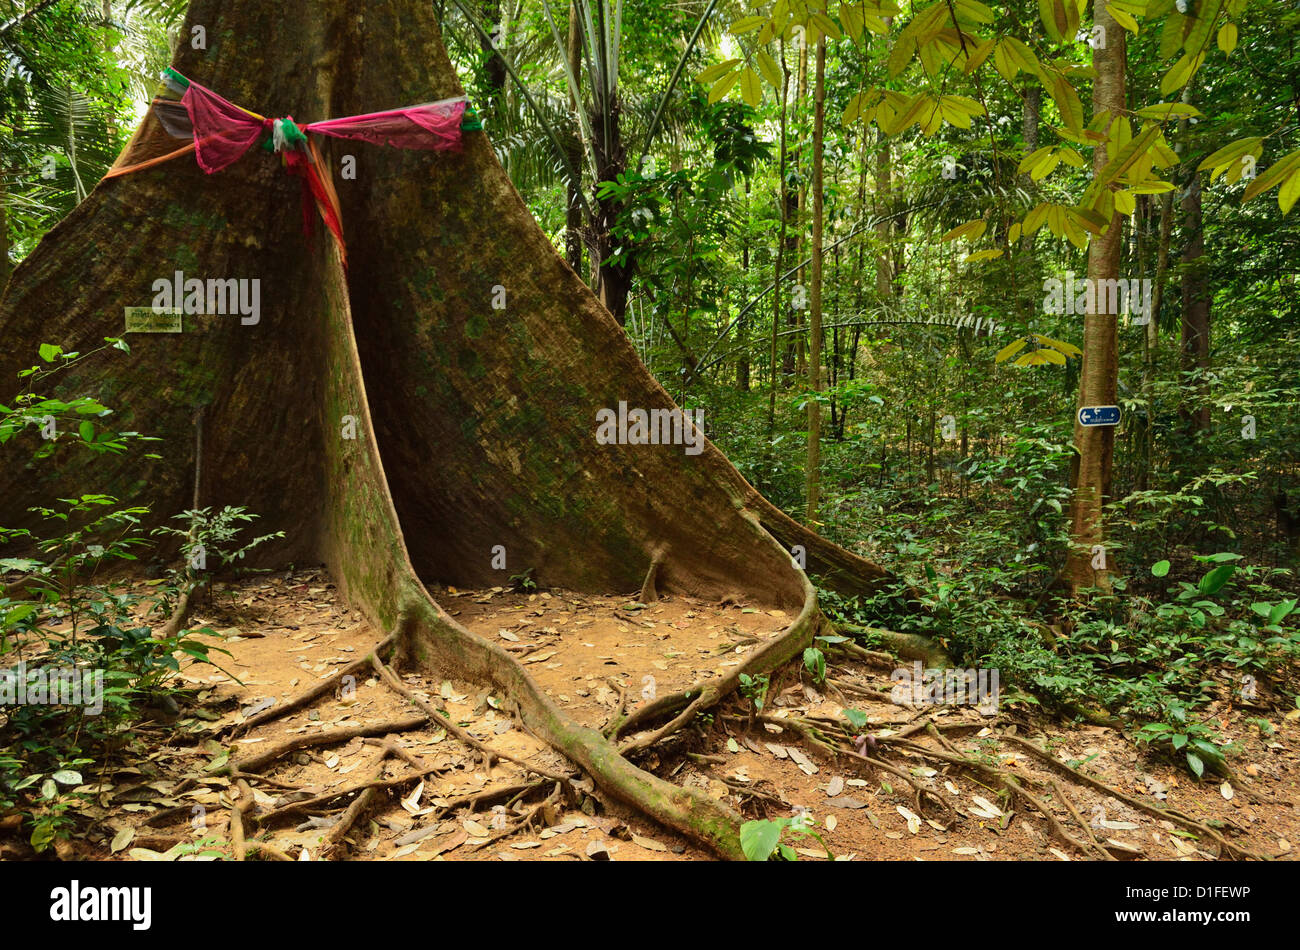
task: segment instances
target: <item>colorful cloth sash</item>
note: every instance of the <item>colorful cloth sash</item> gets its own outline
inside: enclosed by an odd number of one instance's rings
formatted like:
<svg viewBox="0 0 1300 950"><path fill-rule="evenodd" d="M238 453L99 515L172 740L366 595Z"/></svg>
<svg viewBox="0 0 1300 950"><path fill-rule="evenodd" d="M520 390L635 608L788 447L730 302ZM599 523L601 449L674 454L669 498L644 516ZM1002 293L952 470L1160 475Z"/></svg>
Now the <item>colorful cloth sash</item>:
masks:
<svg viewBox="0 0 1300 950"><path fill-rule="evenodd" d="M131 146L105 178L114 177L147 168L192 151L204 173L215 174L236 162L265 135L265 147L280 155L287 172L303 180L304 234L311 232L311 210L313 203L335 239L345 266L346 258L338 200L328 171L307 132L405 149L455 151L461 147L463 131L483 128L464 96L388 111L326 120L302 125L289 116L279 119L268 118L241 107L169 68L162 75L171 89L182 94L181 100L154 99L153 110L164 130L174 138L191 138L187 147L144 161L124 165Z"/></svg>

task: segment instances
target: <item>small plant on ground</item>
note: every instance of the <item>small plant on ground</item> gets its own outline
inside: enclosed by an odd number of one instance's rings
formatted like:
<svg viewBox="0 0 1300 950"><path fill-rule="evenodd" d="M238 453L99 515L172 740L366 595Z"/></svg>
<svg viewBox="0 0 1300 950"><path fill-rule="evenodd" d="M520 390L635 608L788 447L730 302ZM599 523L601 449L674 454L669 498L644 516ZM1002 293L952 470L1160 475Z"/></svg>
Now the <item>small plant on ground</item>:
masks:
<svg viewBox="0 0 1300 950"><path fill-rule="evenodd" d="M802 810L797 816L774 819L764 819L745 822L740 829L740 845L748 861L766 861L775 859L795 862L799 857L796 848L790 844L783 843L781 839L787 833L797 838L801 837L815 839L825 851L827 859L833 859L833 855L820 834L815 830L816 822L812 815Z"/></svg>

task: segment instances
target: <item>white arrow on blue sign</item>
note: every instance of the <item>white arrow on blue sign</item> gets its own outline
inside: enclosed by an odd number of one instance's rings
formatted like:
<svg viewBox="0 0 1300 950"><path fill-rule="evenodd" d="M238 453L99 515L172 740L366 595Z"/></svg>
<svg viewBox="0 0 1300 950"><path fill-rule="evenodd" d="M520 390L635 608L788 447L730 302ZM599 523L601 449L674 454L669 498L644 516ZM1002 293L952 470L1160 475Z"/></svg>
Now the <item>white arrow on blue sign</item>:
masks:
<svg viewBox="0 0 1300 950"><path fill-rule="evenodd" d="M1107 426L1113 426L1118 425L1120 418L1120 410L1118 406L1090 406L1080 408L1077 415L1079 423L1084 427Z"/></svg>

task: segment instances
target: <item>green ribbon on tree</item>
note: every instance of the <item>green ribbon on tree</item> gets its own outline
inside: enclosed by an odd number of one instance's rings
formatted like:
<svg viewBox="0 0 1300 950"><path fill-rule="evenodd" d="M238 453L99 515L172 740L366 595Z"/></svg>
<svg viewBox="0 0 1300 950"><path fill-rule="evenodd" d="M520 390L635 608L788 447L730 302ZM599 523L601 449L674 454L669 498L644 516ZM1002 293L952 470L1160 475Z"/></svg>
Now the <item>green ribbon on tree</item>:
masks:
<svg viewBox="0 0 1300 950"><path fill-rule="evenodd" d="M308 140L306 135L291 118L273 120L271 127L273 132L263 143L262 148L266 151L285 151L296 148L307 150Z"/></svg>

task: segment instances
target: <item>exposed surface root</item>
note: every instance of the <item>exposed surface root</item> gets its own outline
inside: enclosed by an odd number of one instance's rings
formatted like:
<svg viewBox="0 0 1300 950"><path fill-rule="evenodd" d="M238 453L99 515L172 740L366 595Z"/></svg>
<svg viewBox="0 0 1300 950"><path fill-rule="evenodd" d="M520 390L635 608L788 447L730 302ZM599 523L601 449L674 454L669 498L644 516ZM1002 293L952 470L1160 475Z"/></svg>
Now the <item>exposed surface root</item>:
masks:
<svg viewBox="0 0 1300 950"><path fill-rule="evenodd" d="M336 790L296 802L292 802L257 817L258 825L270 825L285 818L326 807L342 799L371 789L385 791L404 787L440 770L433 767L427 767L414 773L388 779L382 778Z"/></svg>
<svg viewBox="0 0 1300 950"><path fill-rule="evenodd" d="M657 551L654 555L643 582L640 593L640 602L646 604L655 603L658 599L658 592L657 588L658 576L663 560L663 555L661 551Z"/></svg>
<svg viewBox="0 0 1300 950"><path fill-rule="evenodd" d="M153 632L152 636L157 639L166 639L174 637L180 632L202 592L206 590L208 586L206 580L187 586L180 594L172 614L162 626Z"/></svg>
<svg viewBox="0 0 1300 950"><path fill-rule="evenodd" d="M391 739L383 742L373 775L369 781L345 811L342 817L328 831L322 843L320 854L321 859L329 859L356 822L365 814L377 794L376 787L383 778L386 760L393 750Z"/></svg>
<svg viewBox="0 0 1300 950"><path fill-rule="evenodd" d="M1033 755L1040 760L1080 783L1147 813L1180 825L1196 834L1203 835L1217 842L1228 856L1267 861L1269 857L1230 842L1214 828L1172 809L1166 809L1144 802L1070 767L1034 744L1018 736L1005 736L1004 738Z"/></svg>
<svg viewBox="0 0 1300 950"><path fill-rule="evenodd" d="M534 773L561 782L568 782L574 776L558 773L520 758L493 748L482 742L451 720L449 716L420 699L403 686L394 671L372 656L370 663L386 685L421 710L431 720L436 722L454 736L480 753L485 767L490 770L496 758L513 762Z"/></svg>
<svg viewBox="0 0 1300 950"><path fill-rule="evenodd" d="M906 660L920 660L930 667L950 668L955 665L950 657L931 640L917 635L897 632L877 627L864 627L849 623L840 622L835 626L852 635L882 642L898 656Z"/></svg>
<svg viewBox="0 0 1300 950"><path fill-rule="evenodd" d="M390 722L346 727L295 736L272 747L231 762L223 770L216 770L212 774L228 774L232 772L255 773L288 753L307 748L335 745L357 737L383 735L417 729L429 721L426 714Z"/></svg>
<svg viewBox="0 0 1300 950"><path fill-rule="evenodd" d="M383 657L391 650L396 639L396 634L390 634L364 657L338 670L333 674L284 703L266 710L230 727L232 737L243 734L261 724L279 719L320 699L337 691L346 676L358 673L370 666L372 657Z"/></svg>
<svg viewBox="0 0 1300 950"><path fill-rule="evenodd" d="M251 789L245 780L240 779L235 783L240 796L232 802L230 810L230 825L232 856L235 861L240 862L245 860L246 852L244 829L243 825L245 814L253 805L253 795Z"/></svg>
<svg viewBox="0 0 1300 950"><path fill-rule="evenodd" d="M1060 802L1066 809L1074 820L1083 828L1094 851L1104 860L1114 861L1118 860L1103 847L1092 829L1057 783L1053 781L1051 785L1056 800Z"/></svg>
<svg viewBox="0 0 1300 950"><path fill-rule="evenodd" d="M615 738L659 717L682 709L680 713L660 728L628 740L620 745L619 752L624 755L648 748L689 724L697 714L714 706L737 689L742 675L758 675L778 668L802 652L812 641L821 620L820 614L816 611L814 598L787 634L767 641L719 680L699 681L685 691L656 700L624 719L612 733Z"/></svg>
<svg viewBox="0 0 1300 950"><path fill-rule="evenodd" d="M248 612L203 621L250 631L252 638L230 643L238 684L197 664L181 670L209 711L228 715L218 734L244 727L235 710L274 694L282 705L233 746L224 770L215 767L207 715L188 720L194 745L163 757L179 765L134 788L152 786L149 816L136 816L133 845L189 860L194 848L212 851L212 831L187 825L192 801L222 807L217 847L236 860L347 859L585 860L589 844L595 857L673 860L639 844L655 834L620 804L617 781L644 781L647 794L680 794L662 810L693 820L730 812L733 829L744 820L815 812L821 834L840 858L964 857L969 860L1060 858L1110 861L1171 854L1183 860L1286 855L1296 836L1286 816L1269 828L1243 788L1234 799L1216 783L1185 784L1167 762L1153 758L1138 766L1139 789L1127 788L1131 748L1107 730L1077 725L1054 729L1048 720L1012 708L998 718L951 706L888 702L888 662L840 650L843 666L814 682L796 656L752 689L635 753L635 765L619 757L596 764L616 776L616 784L566 769L540 742L551 742L511 691L450 669L398 671L378 656L401 643L378 639L345 614L316 618L324 591L316 589L298 614L285 618L282 606L247 607L260 596L219 598ZM498 645L526 655L553 648L552 624L596 643L587 666L573 648L528 667L545 697L581 689L587 728L604 731L635 707L637 674L658 654L675 670L742 663L752 622L736 624L739 603L718 608L668 593L654 609L609 595L603 606L557 592L548 601L514 594L458 593L503 615L487 632L509 626L518 636ZM1016 734L1033 720L1053 740L1045 753L1039 734L1027 749ZM257 612L279 614L280 635L257 636ZM358 673L354 692L334 693L341 670ZM315 700L304 716L298 681L305 672ZM715 812L689 811L701 793L717 804ZM573 756L591 754L595 737L584 734ZM683 835L653 848L683 854ZM579 604L565 622L554 606L567 600ZM101 847L123 829L120 820L106 825ZM526 774L533 762L565 780ZM420 662L421 641L413 640L406 654ZM250 595L276 587L265 582L248 585ZM306 591L306 584L286 579L282 587ZM698 618L676 629L688 608ZM825 858L806 840L805 856ZM532 616L536 630L512 618Z"/></svg>

